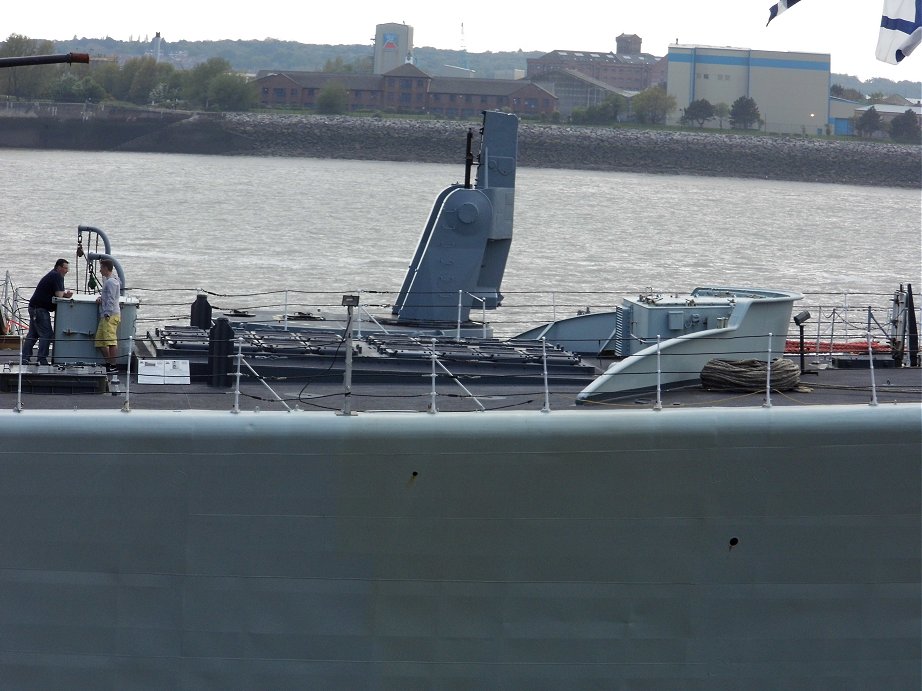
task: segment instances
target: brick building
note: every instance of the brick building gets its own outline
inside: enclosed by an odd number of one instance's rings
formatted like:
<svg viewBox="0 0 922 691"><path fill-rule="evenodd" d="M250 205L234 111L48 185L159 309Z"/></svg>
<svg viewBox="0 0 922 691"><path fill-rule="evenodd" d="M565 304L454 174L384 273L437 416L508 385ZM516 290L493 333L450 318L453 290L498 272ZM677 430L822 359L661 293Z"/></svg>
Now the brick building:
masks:
<svg viewBox="0 0 922 691"><path fill-rule="evenodd" d="M349 111L383 110L388 112L429 113L451 116L473 116L484 110L503 110L526 116L550 115L557 110L557 99L550 91L527 80L507 80L443 77L434 77L407 62L382 75L368 74L261 70L256 77L260 106L313 109L323 88L336 82L347 91Z"/></svg>
<svg viewBox="0 0 922 691"><path fill-rule="evenodd" d="M617 53L605 52L555 50L540 57L527 59L526 78L535 81L545 81L549 75L578 72L596 81L618 89L637 92L664 82L666 78L666 60L641 51L641 40L639 36L623 34L616 39Z"/></svg>

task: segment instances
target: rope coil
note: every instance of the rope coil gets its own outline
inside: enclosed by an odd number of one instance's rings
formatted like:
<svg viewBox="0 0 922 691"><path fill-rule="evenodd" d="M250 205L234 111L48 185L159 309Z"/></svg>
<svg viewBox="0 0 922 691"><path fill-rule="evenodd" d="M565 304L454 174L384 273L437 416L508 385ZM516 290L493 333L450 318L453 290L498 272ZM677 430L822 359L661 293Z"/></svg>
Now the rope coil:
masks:
<svg viewBox="0 0 922 691"><path fill-rule="evenodd" d="M764 361L756 359L736 360L711 359L703 368L700 375L702 386L707 389L756 392L765 388L768 364ZM772 389L783 391L794 389L799 383L800 373L798 365L792 361L782 358L777 358L771 361L771 377L770 381Z"/></svg>

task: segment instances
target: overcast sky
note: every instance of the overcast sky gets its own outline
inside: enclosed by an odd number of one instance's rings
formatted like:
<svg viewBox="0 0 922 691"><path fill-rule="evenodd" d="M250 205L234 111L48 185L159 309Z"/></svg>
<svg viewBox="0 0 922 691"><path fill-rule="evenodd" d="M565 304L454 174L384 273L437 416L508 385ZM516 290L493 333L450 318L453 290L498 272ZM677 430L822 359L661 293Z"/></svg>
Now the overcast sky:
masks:
<svg viewBox="0 0 922 691"><path fill-rule="evenodd" d="M644 51L661 57L678 38L679 43L831 54L831 71L861 78L884 77L895 80L922 80L922 49L896 67L876 60L875 50L883 0L804 0L765 27L772 0L613 0L597 3L591 13L586 3L556 5L553 11L533 1L503 0L488 2L437 2L433 0L405 0L395 4L366 0L294 2L290 0L262 0L250 3L210 3L192 0L154 0L150 2L127 2L123 0L94 0L89 3L59 0L36 2L4 0L0 18L0 40L14 33L34 38L65 40L76 37L127 39L152 38L158 30L165 41L274 38L312 44L370 44L377 23L406 23L414 28L414 45L473 52L521 50L548 52L555 49L614 52L616 36L623 33L640 35Z"/></svg>

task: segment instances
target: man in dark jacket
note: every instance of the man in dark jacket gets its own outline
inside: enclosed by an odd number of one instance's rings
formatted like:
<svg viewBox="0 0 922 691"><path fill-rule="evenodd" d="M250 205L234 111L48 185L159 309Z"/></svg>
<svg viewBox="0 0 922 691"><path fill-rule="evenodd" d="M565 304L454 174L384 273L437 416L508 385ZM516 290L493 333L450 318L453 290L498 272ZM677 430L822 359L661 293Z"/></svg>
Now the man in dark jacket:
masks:
<svg viewBox="0 0 922 691"><path fill-rule="evenodd" d="M51 316L56 307L52 297L61 297L68 298L72 297L72 291L65 290L64 277L69 269L69 262L63 258L57 260L54 269L47 273L39 282L29 302L28 310L30 319L28 334L23 345L22 363L26 364L30 359L34 344L38 340L38 365L48 365L48 355L53 335Z"/></svg>

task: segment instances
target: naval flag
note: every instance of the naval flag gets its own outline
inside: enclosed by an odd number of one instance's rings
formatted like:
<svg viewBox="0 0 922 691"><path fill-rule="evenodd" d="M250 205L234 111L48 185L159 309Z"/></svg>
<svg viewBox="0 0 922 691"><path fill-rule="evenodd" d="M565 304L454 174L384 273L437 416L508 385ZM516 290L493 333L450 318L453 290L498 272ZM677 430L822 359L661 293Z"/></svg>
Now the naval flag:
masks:
<svg viewBox="0 0 922 691"><path fill-rule="evenodd" d="M798 3L800 0L778 0L780 1L770 8L770 15L767 24L769 23L781 13Z"/></svg>
<svg viewBox="0 0 922 691"><path fill-rule="evenodd" d="M896 65L912 52L922 40L922 0L884 0L884 6L876 55L877 59Z"/></svg>
<svg viewBox="0 0 922 691"><path fill-rule="evenodd" d="M922 41L922 0L884 0L876 57L880 60L896 65L912 52ZM781 13L798 3L801 0L780 0L770 8L769 23Z"/></svg>

